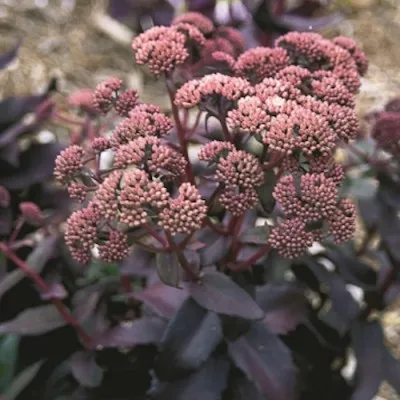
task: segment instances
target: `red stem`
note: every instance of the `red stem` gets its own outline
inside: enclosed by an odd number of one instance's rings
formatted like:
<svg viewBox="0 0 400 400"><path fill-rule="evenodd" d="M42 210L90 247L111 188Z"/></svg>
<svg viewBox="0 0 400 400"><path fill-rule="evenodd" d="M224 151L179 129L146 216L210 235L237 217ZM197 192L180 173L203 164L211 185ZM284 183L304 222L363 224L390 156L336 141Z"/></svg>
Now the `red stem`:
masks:
<svg viewBox="0 0 400 400"><path fill-rule="evenodd" d="M199 124L202 113L202 111L199 111L196 117L196 119L193 125L188 131L186 134L186 138L189 139L195 132Z"/></svg>
<svg viewBox="0 0 400 400"><path fill-rule="evenodd" d="M184 270L192 280L196 282L200 280L198 273L194 271L189 263L186 258L183 251L182 250L175 242L171 234L167 232L166 233L168 240L169 245L171 249L177 256L178 260L180 264Z"/></svg>
<svg viewBox="0 0 400 400"><path fill-rule="evenodd" d="M11 245L16 239L25 221L24 217L23 216L19 216L17 219L15 228L10 237L8 241L8 245Z"/></svg>
<svg viewBox="0 0 400 400"><path fill-rule="evenodd" d="M194 176L193 172L188 153L187 145L185 136L186 136L185 130L181 123L178 109L174 102L174 95L173 91L170 86L170 82L167 76L166 79L166 85L168 93L170 100L172 113L174 118L178 138L180 145L180 149L187 162L186 167L186 176L189 181L194 184Z"/></svg>
<svg viewBox="0 0 400 400"><path fill-rule="evenodd" d="M232 237L231 252L230 256L232 260L236 260L236 258L240 248L239 235L242 225L244 217L243 213L240 217L236 217L234 222L235 222L233 227L231 231L232 233Z"/></svg>
<svg viewBox="0 0 400 400"><path fill-rule="evenodd" d="M66 115L56 111L53 115L53 118L57 119L62 122L65 122L69 124L83 126L85 122L85 121L81 119L77 119L72 117L68 115Z"/></svg>
<svg viewBox="0 0 400 400"><path fill-rule="evenodd" d="M227 141L233 142L233 139L231 134L226 124L226 122L225 115L223 115L222 108L220 104L218 106L219 115L218 113L218 118L220 122L224 136Z"/></svg>
<svg viewBox="0 0 400 400"><path fill-rule="evenodd" d="M264 245L255 253L245 261L241 263L238 264L230 263L229 266L233 271L237 271L237 272L246 270L249 268L257 261L262 257L266 255L270 250L270 245L267 243Z"/></svg>
<svg viewBox="0 0 400 400"><path fill-rule="evenodd" d="M144 224L143 227L148 233L158 241L165 247L168 245L167 241L156 231L148 224Z"/></svg>
<svg viewBox="0 0 400 400"><path fill-rule="evenodd" d="M132 288L131 277L127 275L121 275L120 278L120 282L122 289L123 290L125 294L129 294L133 291Z"/></svg>
<svg viewBox="0 0 400 400"><path fill-rule="evenodd" d="M0 249L4 254L7 257L23 271L36 285L40 292L44 293L48 293L50 289L47 283L43 279L36 271L32 269L12 251L8 247L5 243L0 242ZM92 342L92 338L86 333L72 313L63 303L60 299L52 297L51 300L55 307L56 307L60 314L67 323L75 328L76 332L87 347L91 347L90 346Z"/></svg>

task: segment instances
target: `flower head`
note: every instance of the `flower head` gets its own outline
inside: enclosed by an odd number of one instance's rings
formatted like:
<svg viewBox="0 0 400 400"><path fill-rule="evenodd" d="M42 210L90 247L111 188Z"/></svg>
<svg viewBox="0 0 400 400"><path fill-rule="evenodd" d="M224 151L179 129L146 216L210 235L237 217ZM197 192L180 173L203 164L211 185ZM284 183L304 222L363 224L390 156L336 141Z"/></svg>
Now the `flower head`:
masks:
<svg viewBox="0 0 400 400"><path fill-rule="evenodd" d="M239 30L229 26L219 26L215 31L213 36L217 39L221 38L227 40L233 47L234 51L234 55L240 54L244 49L245 44L244 43L244 38L242 34Z"/></svg>
<svg viewBox="0 0 400 400"><path fill-rule="evenodd" d="M274 77L276 73L288 65L289 59L285 49L279 48L256 47L245 52L239 57L235 65L235 69L238 74L245 77L250 81L256 83L261 81L265 78Z"/></svg>
<svg viewBox="0 0 400 400"><path fill-rule="evenodd" d="M301 66L313 72L320 69L331 71L342 81L351 93L355 93L359 90L360 82L359 75L356 63L348 51L329 40L324 39L322 36L316 33L300 32L290 32L282 36L276 41L276 45L283 48L287 51L290 58L290 64Z"/></svg>
<svg viewBox="0 0 400 400"><path fill-rule="evenodd" d="M352 238L353 234L354 235L356 223L355 219L356 213L354 204L348 199L343 199L339 204L334 215L329 219L329 231L333 236L335 243L340 244Z"/></svg>
<svg viewBox="0 0 400 400"><path fill-rule="evenodd" d="M223 190L219 197L219 201L222 206L230 213L235 216L239 216L251 209L255 207L258 202L258 197L257 193L254 188L250 187L245 189L241 189L238 187L228 187Z"/></svg>
<svg viewBox="0 0 400 400"><path fill-rule="evenodd" d="M230 152L235 150L234 146L231 142L221 141L216 141L216 140L208 143L203 146L202 147L198 155L199 159L202 161L207 161L211 163L217 163L221 157L223 158L227 156Z"/></svg>
<svg viewBox="0 0 400 400"><path fill-rule="evenodd" d="M260 163L255 156L242 150L235 150L228 153L226 157L220 159L217 166L216 176L219 181L225 184L226 187L239 187L244 189L257 187L262 185L264 181L264 174Z"/></svg>
<svg viewBox="0 0 400 400"><path fill-rule="evenodd" d="M189 49L193 48L194 50L198 50L202 48L206 43L206 39L201 31L195 26L191 24L180 22L182 23L175 24L174 27L177 31L185 35L186 39L186 47Z"/></svg>
<svg viewBox="0 0 400 400"><path fill-rule="evenodd" d="M186 40L186 36L172 27L162 27L158 26L149 29L135 38L132 44L132 48L135 53L136 62L139 64L147 64L148 68L153 74L158 75L165 72L170 72L177 66L184 63L189 56L189 53L185 46Z"/></svg>
<svg viewBox="0 0 400 400"><path fill-rule="evenodd" d="M235 101L242 97L253 93L253 89L249 82L242 78L232 77L218 73L210 74L200 79L187 82L177 91L175 99L175 104L181 107L190 108L212 99L215 98L220 98L228 100Z"/></svg>
<svg viewBox="0 0 400 400"><path fill-rule="evenodd" d="M172 22L172 26L183 23L191 24L201 31L203 34L207 35L211 33L214 29L214 25L211 20L200 13L196 12L187 12L175 18Z"/></svg>
<svg viewBox="0 0 400 400"><path fill-rule="evenodd" d="M186 182L179 187L179 192L178 197L170 200L167 206L160 212L159 217L160 219L159 224L173 235L180 233L189 234L201 228L202 224L207 212L207 207L205 202L200 195L197 188L191 184Z"/></svg>
<svg viewBox="0 0 400 400"><path fill-rule="evenodd" d="M105 220L112 220L117 217L118 213L118 193L120 182L122 175L121 171L113 171L103 182L99 187L96 192L95 197L95 201L99 211Z"/></svg>
<svg viewBox="0 0 400 400"><path fill-rule="evenodd" d="M115 230L111 230L113 231L109 232L108 239L105 243L99 245L98 249L100 258L104 261L110 263L121 261L127 257L129 253L128 237L125 233Z"/></svg>
<svg viewBox="0 0 400 400"><path fill-rule="evenodd" d="M310 96L304 96L301 100L301 105L326 119L338 138L346 142L356 137L359 131L359 121L353 108L349 107L341 106L337 104L330 104L326 102L320 101Z"/></svg>
<svg viewBox="0 0 400 400"><path fill-rule="evenodd" d="M140 137L134 140L130 141L126 144L120 146L117 150L114 157L114 166L117 168L125 168L130 165L135 165L141 167L147 162L149 153L151 155L153 151L153 147L160 145L160 139L151 135L146 137Z"/></svg>
<svg viewBox="0 0 400 400"><path fill-rule="evenodd" d="M87 207L74 212L70 216L67 221L65 235L66 244L67 244L73 257L79 262L84 264L88 262L90 258L90 249L96 244L97 238L97 228L100 218L99 211L95 204L90 203Z"/></svg>
<svg viewBox="0 0 400 400"><path fill-rule="evenodd" d="M39 206L32 202L26 201L28 202L20 202L19 207L21 214L25 220L27 222L33 225L40 225L42 221L42 213L39 207Z"/></svg>
<svg viewBox="0 0 400 400"><path fill-rule="evenodd" d="M120 116L127 117L130 111L134 108L137 103L138 99L138 95L136 90L132 89L128 89L123 92L119 94L117 99L116 100L115 105L115 109L116 111Z"/></svg>
<svg viewBox="0 0 400 400"><path fill-rule="evenodd" d="M368 60L366 55L359 47L355 41L347 37L342 36L338 36L333 39L333 43L339 46L348 51L354 60L357 66L359 74L362 76L367 72L368 68Z"/></svg>
<svg viewBox="0 0 400 400"><path fill-rule="evenodd" d="M67 99L68 103L72 106L80 108L83 111L91 113L97 111L96 107L95 107L93 102L94 98L94 93L92 89L78 89L70 94Z"/></svg>
<svg viewBox="0 0 400 400"><path fill-rule="evenodd" d="M329 125L325 118L305 108L298 106L290 115L284 114L280 114L276 117L272 118L269 131L265 135L263 139L264 143L270 146L271 149L285 154L288 156L292 155L295 150L300 150L305 156L330 154L334 150L336 137L334 132Z"/></svg>
<svg viewBox="0 0 400 400"><path fill-rule="evenodd" d="M84 153L83 148L77 145L73 145L60 152L55 161L54 177L60 182L64 183L71 179L83 169L84 165L83 161Z"/></svg>
<svg viewBox="0 0 400 400"><path fill-rule="evenodd" d="M307 231L305 223L300 218L295 218L291 219L287 219L272 229L268 241L272 248L276 249L281 256L291 259L298 258L304 254L308 247L312 245L313 241L313 237L312 233Z"/></svg>
<svg viewBox="0 0 400 400"><path fill-rule="evenodd" d="M301 91L292 85L291 83L280 80L273 78L265 78L264 80L255 86L255 94L259 97L262 102L266 102L268 98L274 97L280 99L287 100L291 100L295 101L302 95Z"/></svg>
<svg viewBox="0 0 400 400"><path fill-rule="evenodd" d="M115 129L112 135L111 140L112 147L116 150L120 145L125 144L140 137L145 137L150 136L161 137L166 135L169 133L173 126L172 120L164 114L158 111L150 112L143 107L136 106L129 114L129 117L120 122Z"/></svg>
<svg viewBox="0 0 400 400"><path fill-rule="evenodd" d="M117 96L117 93L121 87L122 81L116 77L112 77L103 81L97 85L93 94L93 105L96 110L104 114L110 111Z"/></svg>
<svg viewBox="0 0 400 400"><path fill-rule="evenodd" d="M338 200L338 190L335 182L322 173L320 174L304 174L301 178L301 191L302 213L301 218L308 223L320 221L324 218L328 218L336 213L336 207Z"/></svg>
<svg viewBox="0 0 400 400"><path fill-rule="evenodd" d="M149 222L151 217L157 215L158 211L167 206L170 197L169 194L161 181L151 181L146 173L141 170L135 169L125 171L123 178L122 187L119 198L119 202L121 210L120 217L120 221L130 227L136 227Z"/></svg>
<svg viewBox="0 0 400 400"><path fill-rule="evenodd" d="M384 112L379 115L373 127L372 132L372 136L376 141L379 147L391 154L395 156L400 156L400 113L396 112Z"/></svg>
<svg viewBox="0 0 400 400"><path fill-rule="evenodd" d="M263 103L258 96L247 96L239 99L237 104L237 108L229 111L226 119L228 127L231 129L253 134L257 134L261 135L264 134L267 127L267 123L270 121L270 117L268 116Z"/></svg>
<svg viewBox="0 0 400 400"><path fill-rule="evenodd" d="M100 153L105 151L111 148L112 146L111 142L109 139L102 137L97 137L91 142L91 146L93 150L97 153Z"/></svg>
<svg viewBox="0 0 400 400"><path fill-rule="evenodd" d="M325 101L331 104L337 104L352 107L354 107L354 97L343 83L336 75L329 71L319 70L312 73L306 69L298 66L290 66L279 71L276 77L284 82L288 83L300 90L301 94L313 96L318 100Z"/></svg>
<svg viewBox="0 0 400 400"><path fill-rule="evenodd" d="M82 203L86 200L87 192L87 187L84 185L80 183L74 182L70 182L67 189L69 195L72 199L76 199L78 201Z"/></svg>

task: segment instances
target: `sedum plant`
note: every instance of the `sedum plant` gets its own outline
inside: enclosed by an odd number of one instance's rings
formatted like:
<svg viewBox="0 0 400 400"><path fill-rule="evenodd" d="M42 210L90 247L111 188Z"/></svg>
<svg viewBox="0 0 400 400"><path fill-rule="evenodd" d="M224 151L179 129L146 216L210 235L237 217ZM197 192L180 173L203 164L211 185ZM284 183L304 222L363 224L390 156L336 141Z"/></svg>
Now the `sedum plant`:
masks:
<svg viewBox="0 0 400 400"><path fill-rule="evenodd" d="M380 278L364 259L368 245L355 250L352 240L356 224L356 204L349 196L347 171L356 165L338 165L334 155L339 146L358 151L359 122L354 110L356 96L368 65L366 56L352 40L340 36L328 41L319 34L292 32L278 38L273 47L257 47L245 51L241 34L235 28L218 26L201 14L190 12L175 18L169 27L157 25L134 38L132 48L136 62L164 83L171 102L167 111L154 104L141 104L139 94L115 76L103 81L94 90L82 89L70 95L69 102L76 116L61 116L75 126L70 135L70 144L55 159L54 177L77 204L65 224L43 226L44 233L62 230L72 259L65 265L74 272L64 286L43 284L40 271L31 271L25 262L12 259L36 283L45 305L27 310L0 325L0 332L27 335L47 334L68 325L75 330L75 342L68 338L68 355L42 367L43 381L27 387L24 398L63 399L228 399L372 399L385 379L399 391L399 363L385 346L382 329L374 316L389 304L387 295L396 289L397 265L393 262L387 277ZM32 215L33 204L20 207L24 224ZM360 302L348 289L350 285L364 295ZM1 244L4 255L11 259L10 246ZM348 372L349 360L356 358L356 370ZM324 245L317 253L311 247L317 243Z"/></svg>

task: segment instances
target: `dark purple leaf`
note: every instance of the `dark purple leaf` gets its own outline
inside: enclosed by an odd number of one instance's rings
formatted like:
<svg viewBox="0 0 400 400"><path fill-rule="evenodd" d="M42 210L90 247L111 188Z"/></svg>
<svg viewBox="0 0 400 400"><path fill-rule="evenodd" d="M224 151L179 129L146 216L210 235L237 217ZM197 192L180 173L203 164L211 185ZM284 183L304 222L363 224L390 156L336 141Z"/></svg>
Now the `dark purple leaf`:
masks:
<svg viewBox="0 0 400 400"><path fill-rule="evenodd" d="M317 17L305 17L296 15L286 14L279 17L279 22L284 25L290 30L307 32L317 30L325 27L331 25L336 24L342 21L343 16L338 13L333 13L327 16Z"/></svg>
<svg viewBox="0 0 400 400"><path fill-rule="evenodd" d="M378 199L385 205L382 207L388 206L392 208L398 208L400 205L400 181L393 176L389 176L388 174L384 173L380 173L377 177L379 181L379 186ZM398 123L400 127L400 116L399 118Z"/></svg>
<svg viewBox="0 0 400 400"><path fill-rule="evenodd" d="M205 271L201 284L190 282L187 283L188 290L195 301L203 307L209 310L217 313L245 318L250 320L254 320L263 318L264 314L253 298L243 289L227 276L217 271Z"/></svg>
<svg viewBox="0 0 400 400"><path fill-rule="evenodd" d="M166 322L158 317L144 317L131 321L122 322L117 326L109 329L100 336L95 342L95 346L112 347L134 347L138 345L158 343L162 337L166 326Z"/></svg>
<svg viewBox="0 0 400 400"><path fill-rule="evenodd" d="M133 11L138 7L136 6L135 8L135 1L133 0L110 0L109 2L108 11L109 15L113 18L118 20L122 20L126 18L127 16L131 15Z"/></svg>
<svg viewBox="0 0 400 400"><path fill-rule="evenodd" d="M0 235L7 235L11 232L12 226L12 211L10 207L4 208L0 207Z"/></svg>
<svg viewBox="0 0 400 400"><path fill-rule="evenodd" d="M51 257L54 251L56 245L57 239L56 235L42 239L39 243L36 248L32 251L26 260L26 262L30 269L40 273L47 262ZM18 268L8 273L5 277L1 279L0 284L0 298L6 292L19 282L26 276L24 272Z"/></svg>
<svg viewBox="0 0 400 400"><path fill-rule="evenodd" d="M385 352L384 342L384 338L381 326L378 322L371 322L357 321L352 325L351 334L355 355L357 362L355 388L353 393L352 400L364 400L374 398L385 376L385 371L384 364L385 360L384 356Z"/></svg>
<svg viewBox="0 0 400 400"><path fill-rule="evenodd" d="M11 190L19 190L40 182L51 176L53 172L55 159L64 146L58 143L49 143L47 144L34 144L21 154L19 168L15 168L9 167L2 171L2 175L0 177L0 184Z"/></svg>
<svg viewBox="0 0 400 400"><path fill-rule="evenodd" d="M66 325L66 323L55 306L51 304L27 309L19 314L12 320L0 324L0 333L12 333L24 335L37 335L42 334Z"/></svg>
<svg viewBox="0 0 400 400"><path fill-rule="evenodd" d="M220 400L222 397L222 393L227 386L229 367L229 361L224 357L217 358L211 358L207 361L205 363L199 371L192 374L186 378L170 383L161 384L155 396L155 400Z"/></svg>
<svg viewBox="0 0 400 400"><path fill-rule="evenodd" d="M18 167L19 165L19 161L20 149L17 141L16 140L9 143L3 147L0 147L0 160L5 162L7 163L13 167Z"/></svg>
<svg viewBox="0 0 400 400"><path fill-rule="evenodd" d="M185 289L177 289L166 285L162 283L156 283L146 288L142 291L137 293L133 293L134 298L141 301L148 306L159 315L167 318L171 318L183 304L188 295L187 290Z"/></svg>
<svg viewBox="0 0 400 400"><path fill-rule="evenodd" d="M384 364L385 378L390 385L396 390L399 395L400 393L400 360L395 358L386 348L385 355Z"/></svg>
<svg viewBox="0 0 400 400"><path fill-rule="evenodd" d="M97 283L82 289L76 292L72 298L73 312L78 321L82 323L86 321L95 311L98 306L101 296L105 294L107 291L111 293L118 289L120 285L119 279L111 278L106 278Z"/></svg>
<svg viewBox="0 0 400 400"><path fill-rule="evenodd" d="M250 228L244 232L240 235L240 239L243 243L261 245L266 244L269 234L269 229L267 225L263 225L265 226L259 226Z"/></svg>
<svg viewBox="0 0 400 400"><path fill-rule="evenodd" d="M14 60L18 53L18 52L21 42L19 39L14 46L11 49L4 53L0 55L0 70L4 69L6 66Z"/></svg>
<svg viewBox="0 0 400 400"><path fill-rule="evenodd" d="M45 94L14 97L9 97L2 101L0 101L0 132L17 122L21 120L25 114L32 112L47 98L48 94L44 93ZM1 134L0 136L0 143L2 147L5 143Z"/></svg>
<svg viewBox="0 0 400 400"><path fill-rule="evenodd" d="M231 236L227 236L221 235L213 231L206 229L208 230L204 230L204 236L205 237L201 236L200 240L208 245L199 251L201 259L201 264L204 268L204 266L212 265L219 261L228 253L232 239Z"/></svg>
<svg viewBox="0 0 400 400"><path fill-rule="evenodd" d="M231 395L228 400L265 400L265 398L260 392L255 385L244 376L239 376L231 380L230 386L228 390Z"/></svg>
<svg viewBox="0 0 400 400"><path fill-rule="evenodd" d="M95 356L94 352L90 351L78 351L73 354L70 359L70 365L72 374L77 381L84 387L93 388L100 386L103 376L103 370L96 364L95 360Z"/></svg>
<svg viewBox="0 0 400 400"><path fill-rule="evenodd" d="M344 281L340 276L327 270L324 266L313 261L308 264L311 269L321 284L326 286L328 288L330 297L332 301L332 307L345 324L350 324L358 315L360 311L360 307L347 289Z"/></svg>
<svg viewBox="0 0 400 400"><path fill-rule="evenodd" d="M68 297L68 293L63 285L59 283L55 282L56 283L52 283L49 287L49 290L46 292L41 294L41 298L44 300L50 300L54 298L57 299L64 299Z"/></svg>
<svg viewBox="0 0 400 400"><path fill-rule="evenodd" d="M134 247L128 258L124 260L121 264L119 268L121 274L131 276L147 277L152 270L155 255L143 249L138 246L134 246Z"/></svg>
<svg viewBox="0 0 400 400"><path fill-rule="evenodd" d="M197 304L191 299L187 299L169 323L162 340L160 353L156 361L155 369L158 376L163 380L173 380L183 376L191 371L198 369L208 358L222 339L222 330L218 316L214 313L206 310Z"/></svg>
<svg viewBox="0 0 400 400"><path fill-rule="evenodd" d="M270 171L265 172L264 180L264 184L256 189L259 199L261 205L265 213L269 215L273 210L275 206L275 200L273 196L272 197L273 189L276 184L277 179L273 171L269 170Z"/></svg>
<svg viewBox="0 0 400 400"><path fill-rule="evenodd" d="M382 240L390 251L392 255L396 260L400 261L400 219L397 214L397 209L389 207L381 203L380 202L379 225L379 229L381 236Z"/></svg>
<svg viewBox="0 0 400 400"><path fill-rule="evenodd" d="M355 257L355 256L348 255L339 247L328 251L326 255L329 260L335 265L343 279L348 283L361 287L365 289L370 288L370 289L375 288L377 278L376 273L371 267Z"/></svg>
<svg viewBox="0 0 400 400"><path fill-rule="evenodd" d="M157 270L160 280L167 285L174 287L179 287L180 280L181 274L181 268L177 257L175 253L168 253L162 252L156 254L156 262Z"/></svg>
<svg viewBox="0 0 400 400"><path fill-rule="evenodd" d="M278 334L286 334L297 327L306 317L307 305L307 300L303 290L295 284L289 283L285 283L280 285L276 285L268 284L258 289L256 297L258 303L265 313L264 321L272 332Z"/></svg>
<svg viewBox="0 0 400 400"><path fill-rule="evenodd" d="M258 388L263 395L267 396L271 400L292 400L296 399L296 370L289 349L261 322L254 322L252 328L247 334L236 341L228 344L229 353L235 363Z"/></svg>
<svg viewBox="0 0 400 400"><path fill-rule="evenodd" d="M375 254L378 264L379 262L378 283L377 287L380 287L383 283L387 276L391 273L392 265L388 257L386 252L382 251L376 251ZM400 273L398 273L396 278L394 281L386 291L384 296L384 300L386 305L390 305L400 297Z"/></svg>

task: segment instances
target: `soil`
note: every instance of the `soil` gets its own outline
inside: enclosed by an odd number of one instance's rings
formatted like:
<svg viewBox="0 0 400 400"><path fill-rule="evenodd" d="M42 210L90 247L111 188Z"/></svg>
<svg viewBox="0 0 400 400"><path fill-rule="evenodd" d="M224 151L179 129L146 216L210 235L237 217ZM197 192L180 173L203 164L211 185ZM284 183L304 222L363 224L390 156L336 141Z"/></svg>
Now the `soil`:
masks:
<svg viewBox="0 0 400 400"><path fill-rule="evenodd" d="M43 88L52 77L58 77L60 84L59 104L63 106L66 95L77 88L92 87L105 76L117 75L124 79L127 84L139 90L143 101L150 101L162 105L167 101L162 87L156 83L150 83L143 71L134 66L130 45L134 32L106 16L104 11L106 6L105 0L0 0L0 54L11 47L19 37L23 40L18 59L0 74L0 98L15 94L34 93ZM372 109L381 109L387 100L400 94L400 53L398 46L400 35L400 0L338 0L333 2L332 8L339 9L344 17L342 22L324 32L327 36L344 35L354 38L368 55L370 63L369 71L363 79L362 86L357 102L358 112L361 118ZM384 325L387 341L400 358L400 302L381 316ZM399 399L386 384L376 399L394 400Z"/></svg>

